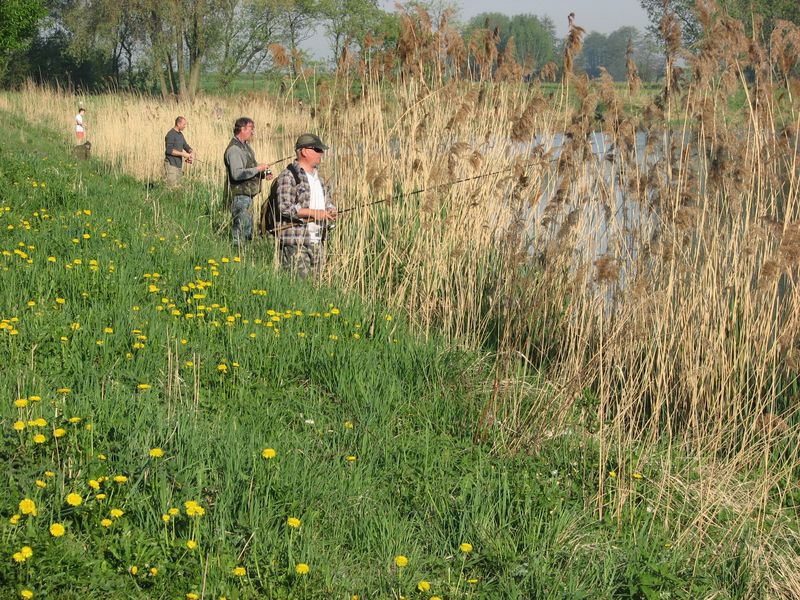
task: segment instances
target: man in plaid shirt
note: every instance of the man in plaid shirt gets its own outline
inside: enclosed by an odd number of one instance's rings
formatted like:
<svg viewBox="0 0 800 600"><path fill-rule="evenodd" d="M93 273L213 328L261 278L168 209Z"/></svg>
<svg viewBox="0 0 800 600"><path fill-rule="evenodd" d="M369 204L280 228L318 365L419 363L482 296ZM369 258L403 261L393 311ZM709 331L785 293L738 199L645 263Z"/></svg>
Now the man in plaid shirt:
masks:
<svg viewBox="0 0 800 600"><path fill-rule="evenodd" d="M337 210L331 199L330 190L319 175L318 168L327 147L316 134L306 133L298 138L295 145L296 160L279 174L276 183L276 193L279 212L279 226L276 231L280 237L281 266L303 277L311 275L320 277L325 261L324 239L328 223L336 220Z"/></svg>

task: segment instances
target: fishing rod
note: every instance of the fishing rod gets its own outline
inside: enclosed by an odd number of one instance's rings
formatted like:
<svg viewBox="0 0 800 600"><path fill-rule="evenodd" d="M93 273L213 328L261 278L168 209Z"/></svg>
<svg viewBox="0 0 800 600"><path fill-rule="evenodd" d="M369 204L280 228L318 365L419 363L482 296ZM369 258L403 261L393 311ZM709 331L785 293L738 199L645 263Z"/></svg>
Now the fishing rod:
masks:
<svg viewBox="0 0 800 600"><path fill-rule="evenodd" d="M400 199L422 193L426 191L430 191L458 184L491 176L501 174L514 169L516 165L496 171L460 179L424 188L420 188L412 191L369 202L359 205L338 211L338 215L386 202L390 203L395 200ZM535 161L518 166L522 168L541 163L541 161Z"/></svg>
<svg viewBox="0 0 800 600"><path fill-rule="evenodd" d="M295 155L291 155L277 160L273 162L267 164L268 167L284 162L291 159L295 158Z"/></svg>
<svg viewBox="0 0 800 600"><path fill-rule="evenodd" d="M268 165L265 166L270 167L294 158L294 155L291 155L266 164ZM208 163L209 161L205 159L193 158L192 162Z"/></svg>
<svg viewBox="0 0 800 600"><path fill-rule="evenodd" d="M392 196L382 199L373 201L338 211L338 215L375 205L411 196L427 191L429 191L487 177L504 173L517 167L524 168L534 165L540 165L544 163L552 163L560 160L560 155L552 158L545 158L520 165L513 165L497 171L492 172L452 181L430 187L417 189L409 192ZM608 152L591 154L596 157L608 157Z"/></svg>
<svg viewBox="0 0 800 600"><path fill-rule="evenodd" d="M383 203L388 202L422 193L426 191L431 191L436 189L500 174L513 169L516 165L496 171L475 176L464 178L425 188L420 188L403 194L399 194L385 198L369 202L356 206L337 211L337 216L356 210ZM271 230L271 233L276 233L301 225L298 223L287 223ZM520 165L522 168L540 163L542 161L536 161Z"/></svg>
<svg viewBox="0 0 800 600"><path fill-rule="evenodd" d="M519 165L513 165L499 170L470 177L468 177L424 188L420 188L403 194L398 194L381 199L368 202L362 204L337 211L337 217L343 214L353 211L358 210L379 204L385 203L419 194L426 191L430 191L454 185L505 173L517 167L524 168L535 165L550 164L559 161L561 155L551 158L547 158L543 157L539 160L533 161ZM288 223L275 228L271 231L273 234L300 225L297 223ZM591 153L596 157L603 157L608 158L609 154L607 151L603 153Z"/></svg>

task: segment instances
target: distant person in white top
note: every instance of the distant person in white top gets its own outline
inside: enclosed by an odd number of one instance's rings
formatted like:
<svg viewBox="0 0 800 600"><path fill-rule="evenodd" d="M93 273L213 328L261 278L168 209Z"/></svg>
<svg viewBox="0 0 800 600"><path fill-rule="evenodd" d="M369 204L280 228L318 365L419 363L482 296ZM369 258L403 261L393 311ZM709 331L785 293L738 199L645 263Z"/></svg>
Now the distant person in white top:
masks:
<svg viewBox="0 0 800 600"><path fill-rule="evenodd" d="M84 122L85 108L80 108L75 118L75 129L77 141L81 143L85 141L85 134L87 127Z"/></svg>

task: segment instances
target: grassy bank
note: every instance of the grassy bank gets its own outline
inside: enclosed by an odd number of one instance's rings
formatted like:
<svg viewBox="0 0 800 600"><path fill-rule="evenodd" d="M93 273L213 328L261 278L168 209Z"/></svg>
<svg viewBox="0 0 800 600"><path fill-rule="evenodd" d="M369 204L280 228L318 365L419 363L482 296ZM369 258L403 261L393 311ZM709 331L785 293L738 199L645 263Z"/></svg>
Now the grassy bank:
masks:
<svg viewBox="0 0 800 600"><path fill-rule="evenodd" d="M10 375L2 380L2 505L0 582L3 598L29 591L41 598L439 598L756 597L770 594L770 573L753 569L755 551L784 553L783 545L760 546L757 524L717 514L699 539L686 526L704 512L702 489L687 480L683 498L664 503L656 464L642 470L603 455L597 436L574 415L573 425L545 432L535 454L492 452L505 444L501 427L488 427L482 443L472 440L481 410L492 394L490 361L469 352L451 350L432 334L426 342L410 332L401 317L336 291L293 282L271 271L268 244L256 245L239 257L194 208L208 201L203 187L176 197L92 162L76 164L48 133L1 114L0 162L2 271L0 353ZM769 500L771 528L789 528L780 500ZM689 469L705 481L702 464ZM545 387L529 377L528 391Z"/></svg>

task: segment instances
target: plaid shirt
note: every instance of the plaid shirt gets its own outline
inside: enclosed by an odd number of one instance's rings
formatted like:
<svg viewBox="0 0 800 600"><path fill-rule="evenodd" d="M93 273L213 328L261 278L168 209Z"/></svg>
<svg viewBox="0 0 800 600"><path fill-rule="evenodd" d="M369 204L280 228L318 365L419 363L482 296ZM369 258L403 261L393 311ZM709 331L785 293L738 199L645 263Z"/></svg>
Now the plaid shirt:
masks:
<svg viewBox="0 0 800 600"><path fill-rule="evenodd" d="M297 218L298 210L305 208L310 208L311 193L308 178L304 170L294 161L294 167L300 175L300 182L296 185L294 176L288 168L284 169L277 177L276 192L281 217L289 221L293 218ZM304 245L310 243L306 225L299 225L280 230L280 241L286 245ZM329 186L320 178L325 198L326 210L336 209L331 199L331 192Z"/></svg>

